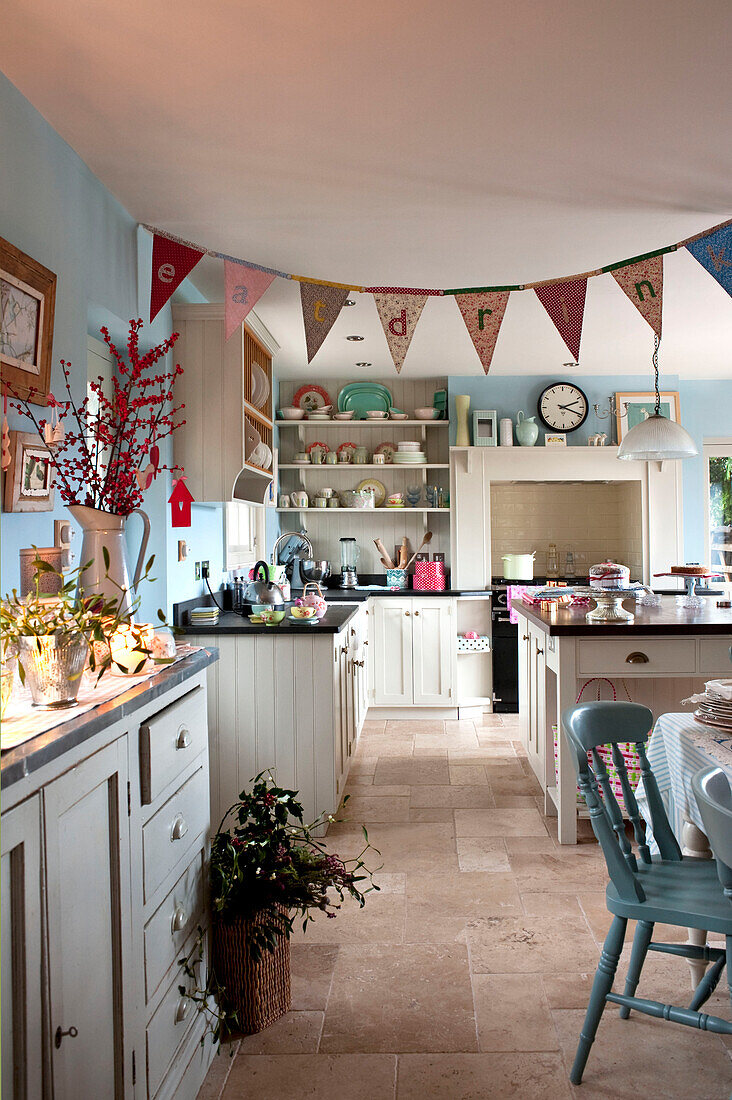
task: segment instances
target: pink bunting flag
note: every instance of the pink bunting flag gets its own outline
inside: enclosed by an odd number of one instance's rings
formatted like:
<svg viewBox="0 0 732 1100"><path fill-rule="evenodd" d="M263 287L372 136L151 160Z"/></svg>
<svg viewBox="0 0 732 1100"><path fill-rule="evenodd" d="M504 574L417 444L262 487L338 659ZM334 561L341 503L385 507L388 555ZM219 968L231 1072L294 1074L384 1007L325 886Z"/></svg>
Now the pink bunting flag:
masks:
<svg viewBox="0 0 732 1100"><path fill-rule="evenodd" d="M488 374L509 297L509 291L457 294L455 298L485 373Z"/></svg>
<svg viewBox="0 0 732 1100"><path fill-rule="evenodd" d="M374 298L390 351L397 373L400 373L415 330L428 296L424 294L408 294L389 293L385 294L374 294Z"/></svg>
<svg viewBox="0 0 732 1100"><path fill-rule="evenodd" d="M663 288L663 256L656 256L610 272L614 279L651 327L659 338L661 337Z"/></svg>
<svg viewBox="0 0 732 1100"><path fill-rule="evenodd" d="M229 339L242 323L255 304L269 287L275 278L273 273L263 271L225 258L224 263L225 285L225 340Z"/></svg>
<svg viewBox="0 0 732 1100"><path fill-rule="evenodd" d="M150 317L151 322L167 302L175 290L193 269L205 253L203 250L198 250L158 234L154 234L152 254Z"/></svg>
<svg viewBox="0 0 732 1100"><path fill-rule="evenodd" d="M579 356L587 283L587 278L561 282L535 288L536 295L553 322L575 361L579 361Z"/></svg>
<svg viewBox="0 0 732 1100"><path fill-rule="evenodd" d="M347 289L312 283L301 282L300 288L307 352L307 360L309 364L318 351L336 320L348 295Z"/></svg>

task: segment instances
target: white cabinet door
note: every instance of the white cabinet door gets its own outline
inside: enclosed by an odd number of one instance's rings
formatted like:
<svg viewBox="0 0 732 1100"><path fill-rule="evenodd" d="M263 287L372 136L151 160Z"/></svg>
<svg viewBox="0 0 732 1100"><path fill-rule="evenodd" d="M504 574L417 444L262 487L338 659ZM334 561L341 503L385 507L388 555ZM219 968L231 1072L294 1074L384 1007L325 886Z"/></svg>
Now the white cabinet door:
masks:
<svg viewBox="0 0 732 1100"><path fill-rule="evenodd" d="M378 706L390 706L410 704L413 700L412 673L412 602L410 598L391 597L373 600L372 640L369 657L373 667L374 704Z"/></svg>
<svg viewBox="0 0 732 1100"><path fill-rule="evenodd" d="M48 785L44 791L48 904L50 1015L54 1092L57 1097L129 1098L133 1094L131 1076L132 1054L125 1044L124 998L130 987L127 972L131 931L127 791L127 738L123 736Z"/></svg>
<svg viewBox="0 0 732 1100"><path fill-rule="evenodd" d="M449 706L453 697L454 670L456 655L456 644L452 613L452 599L429 598L421 600L412 599L413 665L413 701L416 706Z"/></svg>
<svg viewBox="0 0 732 1100"><path fill-rule="evenodd" d="M519 727L520 737L525 749L529 755L536 752L535 743L535 731L531 718L532 695L531 672L531 636L528 621L523 617L519 617L518 626L518 683Z"/></svg>
<svg viewBox="0 0 732 1100"><path fill-rule="evenodd" d="M41 931L40 797L36 795L2 815L1 899L2 905L1 943L2 955L2 1096L8 1100L34 1100L42 1095L43 1035L41 980Z"/></svg>
<svg viewBox="0 0 732 1100"><path fill-rule="evenodd" d="M527 754L536 774L543 786L547 781L544 776L545 751L547 735L546 718L545 673L545 654L546 634L530 625L528 629L529 638L526 642L520 641L520 645L527 645L528 681L528 733ZM550 786L555 781L550 778Z"/></svg>

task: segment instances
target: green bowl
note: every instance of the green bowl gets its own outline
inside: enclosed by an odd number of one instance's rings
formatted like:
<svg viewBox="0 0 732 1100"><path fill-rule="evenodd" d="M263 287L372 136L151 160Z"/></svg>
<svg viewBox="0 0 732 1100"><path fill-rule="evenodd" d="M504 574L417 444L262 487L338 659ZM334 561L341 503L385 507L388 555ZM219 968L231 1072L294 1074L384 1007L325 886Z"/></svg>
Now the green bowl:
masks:
<svg viewBox="0 0 732 1100"><path fill-rule="evenodd" d="M269 625L277 624L283 621L285 614L285 609L277 610L266 610L261 613L261 616L264 622Z"/></svg>

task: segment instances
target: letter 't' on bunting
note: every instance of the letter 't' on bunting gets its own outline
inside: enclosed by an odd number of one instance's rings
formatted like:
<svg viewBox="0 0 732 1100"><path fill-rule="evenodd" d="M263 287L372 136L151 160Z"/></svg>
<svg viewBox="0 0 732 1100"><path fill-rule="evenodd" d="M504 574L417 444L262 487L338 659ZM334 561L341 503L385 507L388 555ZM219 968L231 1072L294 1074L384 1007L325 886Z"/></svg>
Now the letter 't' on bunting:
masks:
<svg viewBox="0 0 732 1100"><path fill-rule="evenodd" d="M611 271L612 276L654 331L661 338L663 287L663 256L657 256Z"/></svg>
<svg viewBox="0 0 732 1100"><path fill-rule="evenodd" d="M198 250L154 233L152 257L150 315L151 322L169 299L175 290L193 269L205 253L203 250Z"/></svg>
<svg viewBox="0 0 732 1100"><path fill-rule="evenodd" d="M247 265L224 259L225 285L225 337L227 341L241 324L247 315L275 278L273 273L265 272Z"/></svg>
<svg viewBox="0 0 732 1100"><path fill-rule="evenodd" d="M578 362L579 356L587 283L587 278L566 281L559 283L536 287L535 292L568 348L574 360Z"/></svg>
<svg viewBox="0 0 732 1100"><path fill-rule="evenodd" d="M488 374L509 297L509 291L457 294L455 298L485 373Z"/></svg>
<svg viewBox="0 0 732 1100"><path fill-rule="evenodd" d="M300 287L307 353L307 361L310 363L326 338L348 296L348 290L319 284L301 282Z"/></svg>
<svg viewBox="0 0 732 1100"><path fill-rule="evenodd" d="M390 351L397 373L400 373L416 327L427 299L427 295L397 294L373 294Z"/></svg>
<svg viewBox="0 0 732 1100"><path fill-rule="evenodd" d="M732 296L732 225L728 225L705 237L689 243L686 247L697 260L720 284L728 293Z"/></svg>

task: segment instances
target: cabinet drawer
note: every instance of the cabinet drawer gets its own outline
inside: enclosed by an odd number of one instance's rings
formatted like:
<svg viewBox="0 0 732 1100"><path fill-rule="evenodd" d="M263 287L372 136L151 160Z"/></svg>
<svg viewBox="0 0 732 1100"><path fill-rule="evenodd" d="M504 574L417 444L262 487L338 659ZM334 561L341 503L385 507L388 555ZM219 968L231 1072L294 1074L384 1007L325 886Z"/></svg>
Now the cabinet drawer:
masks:
<svg viewBox="0 0 732 1100"><path fill-rule="evenodd" d="M208 825L209 813L209 796L206 772L202 765L143 827L143 877L145 901L147 902L167 876L188 853Z"/></svg>
<svg viewBox="0 0 732 1100"><path fill-rule="evenodd" d="M696 670L696 641L692 638L677 637L660 639L629 636L628 638L601 638L580 640L578 647L578 674L582 676L617 676L694 675ZM636 659L628 660L632 656Z"/></svg>
<svg viewBox="0 0 732 1100"><path fill-rule="evenodd" d="M203 904L204 863L205 851L200 849L145 927L144 934L144 951L146 999L149 1003L167 973L177 960L184 945L204 919Z"/></svg>
<svg viewBox="0 0 732 1100"><path fill-rule="evenodd" d="M732 644L732 633L727 636L701 638L699 644L699 674L714 674L727 677L732 676L732 669L730 648Z"/></svg>
<svg viewBox="0 0 732 1100"><path fill-rule="evenodd" d="M176 972L174 980L151 1019L146 1030L147 1076L147 1098L152 1098L158 1089L172 1060L198 1014L194 1002L180 993L179 986L193 989L193 979L186 977L182 970ZM202 988L205 977L200 975L198 985Z"/></svg>
<svg viewBox="0 0 732 1100"><path fill-rule="evenodd" d="M144 805L152 803L167 786L205 749L207 738L206 692L202 687L198 687L151 718L140 727L140 760L141 800Z"/></svg>

